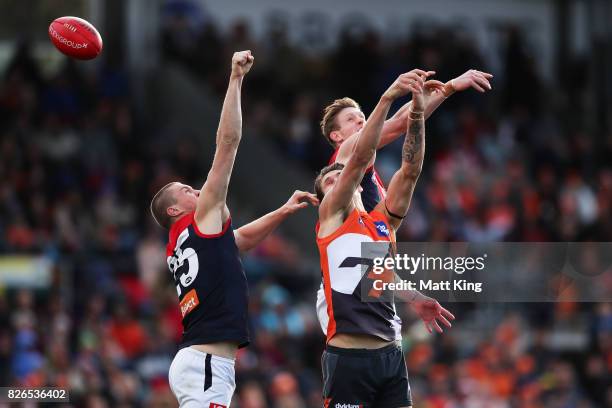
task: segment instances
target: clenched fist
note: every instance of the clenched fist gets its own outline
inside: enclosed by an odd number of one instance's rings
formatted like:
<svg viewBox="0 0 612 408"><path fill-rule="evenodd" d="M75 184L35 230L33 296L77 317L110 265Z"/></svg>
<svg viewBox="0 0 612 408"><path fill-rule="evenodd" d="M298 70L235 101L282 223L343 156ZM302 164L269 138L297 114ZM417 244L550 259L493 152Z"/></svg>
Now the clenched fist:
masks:
<svg viewBox="0 0 612 408"><path fill-rule="evenodd" d="M254 62L254 58L249 49L245 51L241 51L233 53L232 62L232 77L240 78L247 74L251 68Z"/></svg>

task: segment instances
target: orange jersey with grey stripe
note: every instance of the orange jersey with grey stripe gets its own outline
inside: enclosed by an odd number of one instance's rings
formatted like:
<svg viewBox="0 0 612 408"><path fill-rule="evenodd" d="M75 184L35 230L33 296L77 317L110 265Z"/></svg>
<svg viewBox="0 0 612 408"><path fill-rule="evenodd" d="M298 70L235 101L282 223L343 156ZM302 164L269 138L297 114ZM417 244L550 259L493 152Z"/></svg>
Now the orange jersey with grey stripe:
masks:
<svg viewBox="0 0 612 408"><path fill-rule="evenodd" d="M377 211L366 212L355 209L349 215L342 225L334 233L322 238L316 237L319 251L328 319L327 332L327 343L338 333L371 335L387 341L399 340L401 336L401 321L396 312L393 298L388 293L383 297L373 289L374 279L393 280L393 271L386 271L380 275L374 275L371 269L372 260L362 256L362 243L375 242L389 242L382 248L384 252L379 256L386 256L395 242L395 236L385 215Z"/></svg>

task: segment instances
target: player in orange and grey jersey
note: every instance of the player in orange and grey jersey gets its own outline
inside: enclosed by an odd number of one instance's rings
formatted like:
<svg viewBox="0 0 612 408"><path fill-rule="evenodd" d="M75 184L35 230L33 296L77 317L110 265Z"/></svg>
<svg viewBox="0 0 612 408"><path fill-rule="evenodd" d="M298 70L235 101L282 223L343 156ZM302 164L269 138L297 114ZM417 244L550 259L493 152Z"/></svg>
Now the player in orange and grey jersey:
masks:
<svg viewBox="0 0 612 408"><path fill-rule="evenodd" d="M351 98L345 97L334 101L324 109L324 115L320 123L322 134L335 150L329 161L329 165L336 163L346 163L348 157L354 149L365 122L365 116L357 102ZM429 80L424 83L424 118L426 119L450 96L457 92L473 89L483 93L491 89L490 79L492 75L482 71L471 69L461 75L444 83L434 80ZM361 198L367 212L372 211L380 201L386 197L386 188L375 167L375 161L376 155L374 155L361 181ZM404 105L390 118L385 121L382 127L377 149L382 148L407 132L407 117L413 102L409 102ZM326 333L328 324L323 284L322 282L317 295L316 310L322 330Z"/></svg>
<svg viewBox="0 0 612 408"><path fill-rule="evenodd" d="M383 95L364 127L345 165L336 163L323 169L315 182L315 190L320 201L317 243L320 253L329 322L327 330L327 345L322 360L324 387L323 394L325 407L339 405L377 407L408 407L412 405L407 372L399 341L401 334L401 321L395 312L393 299L367 303L362 296L364 285L369 285L359 262L350 262L361 257L361 243L381 241L392 245L395 241L395 232L407 212L415 185L421 170L424 156L424 100L423 91L425 80L434 73L414 70L400 76ZM380 141L384 120L393 101L410 91L413 95L413 103L408 115L409 119L408 133L404 142L401 167L392 178L387 195L372 211L367 212L360 196L360 184ZM438 321L449 327L454 316L433 299L425 296L417 291L409 291L407 300L424 321L428 330L443 331Z"/></svg>

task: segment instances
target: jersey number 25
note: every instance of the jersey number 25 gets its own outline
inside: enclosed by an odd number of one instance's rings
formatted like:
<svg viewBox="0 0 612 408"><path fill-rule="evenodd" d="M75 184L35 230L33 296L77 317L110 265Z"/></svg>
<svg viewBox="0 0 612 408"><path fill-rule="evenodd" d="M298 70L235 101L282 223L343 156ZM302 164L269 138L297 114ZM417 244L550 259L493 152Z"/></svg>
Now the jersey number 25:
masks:
<svg viewBox="0 0 612 408"><path fill-rule="evenodd" d="M178 237L176 246L173 255L167 258L167 262L175 280L177 280L176 271L182 270L186 259L187 261L187 270L182 273L178 279L180 283L176 286L179 297L182 294L181 287L186 288L194 282L199 270L199 265L198 258L194 249L189 247L183 249L182 246L189 236L189 232L186 228Z"/></svg>

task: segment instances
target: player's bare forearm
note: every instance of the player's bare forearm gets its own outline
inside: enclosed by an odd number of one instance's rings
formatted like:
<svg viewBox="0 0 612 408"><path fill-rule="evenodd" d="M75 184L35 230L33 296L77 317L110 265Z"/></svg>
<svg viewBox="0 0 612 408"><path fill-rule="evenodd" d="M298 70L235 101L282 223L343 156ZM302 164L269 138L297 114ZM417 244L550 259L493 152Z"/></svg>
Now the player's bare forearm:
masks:
<svg viewBox="0 0 612 408"><path fill-rule="evenodd" d="M402 148L402 162L401 169L405 176L410 179L416 180L419 176L422 169L424 159L425 141L425 121L422 116L418 118L409 120L408 132Z"/></svg>
<svg viewBox="0 0 612 408"><path fill-rule="evenodd" d="M231 76L221 112L219 127L217 131L215 155L213 161L208 182L213 177L210 193L218 195L217 199L224 202L230 177L238 147L242 136L242 123L241 100L242 77L237 77Z"/></svg>
<svg viewBox="0 0 612 408"><path fill-rule="evenodd" d="M414 301L422 298L426 296L421 293L421 292L417 290L412 290L407 289L403 290L399 290L393 292L399 299L400 300L409 304L414 302Z"/></svg>
<svg viewBox="0 0 612 408"><path fill-rule="evenodd" d="M253 64L254 58L249 51L241 51L233 54L230 78L223 104L216 139L216 148L211 168L199 195L195 213L195 219L200 230L206 234L219 233L229 214L226 204L227 191L242 131L241 92L242 80Z"/></svg>
<svg viewBox="0 0 612 408"><path fill-rule="evenodd" d="M339 153L336 157L341 157L346 160L341 161L342 163L347 162L349 158L356 162L367 160L368 163L373 158L384 127L386 117L392 104L394 99L385 93L381 98L376 106L368 118L363 128L358 133L353 135L341 145Z"/></svg>
<svg viewBox="0 0 612 408"><path fill-rule="evenodd" d="M296 190L285 204L276 210L269 213L235 230L236 245L240 251L247 251L255 247L271 233L290 215L301 209L305 208L310 204L314 206L319 204L316 196L312 193Z"/></svg>
<svg viewBox="0 0 612 408"><path fill-rule="evenodd" d="M410 205L412 195L423 166L425 146L425 127L423 113L410 113L416 117L409 121L408 132L405 138L402 150L402 163L400 168L394 175L389 185L388 193L385 201L380 203L377 207L379 211L387 214L392 227L396 229L398 228Z"/></svg>
<svg viewBox="0 0 612 408"><path fill-rule="evenodd" d="M364 166L364 170L366 169L370 161L374 156L381 136L381 132L384 125L385 119L389 111L393 99L383 95L368 119L367 120L356 142L351 158Z"/></svg>
<svg viewBox="0 0 612 408"><path fill-rule="evenodd" d="M237 148L241 137L242 131L241 95L243 77L239 77L231 76L221 112L220 120L216 138L217 148L218 149L228 146Z"/></svg>
<svg viewBox="0 0 612 408"><path fill-rule="evenodd" d="M248 72L253 64L254 58L249 51L235 52L232 58L231 73L221 112L219 125L216 137L216 148L212 165L199 197L196 213L196 217L201 218L208 210L216 208L224 209L230 179L238 147L241 139L242 131L241 92L243 78Z"/></svg>
<svg viewBox="0 0 612 408"><path fill-rule="evenodd" d="M241 97L240 98L242 78L231 77L225 97L222 109L219 127L217 132L215 153L212 165L200 196L200 201L203 206L208 208L213 207L220 207L225 205L226 196L233 167L242 132Z"/></svg>
<svg viewBox="0 0 612 408"><path fill-rule="evenodd" d="M446 99L442 93L435 93L428 98L427 101L425 108L424 115L424 119L427 120L433 113Z"/></svg>
<svg viewBox="0 0 612 408"><path fill-rule="evenodd" d="M289 214L281 207L239 228L234 231L235 234L236 244L239 250L243 252L253 249L281 224L285 220Z"/></svg>
<svg viewBox="0 0 612 408"><path fill-rule="evenodd" d="M411 106L411 102L408 102L401 107L392 117L384 121L381 132L381 137L377 146L377 150L394 141L400 136L405 133L407 116L409 109ZM357 139L361 134L357 134Z"/></svg>

